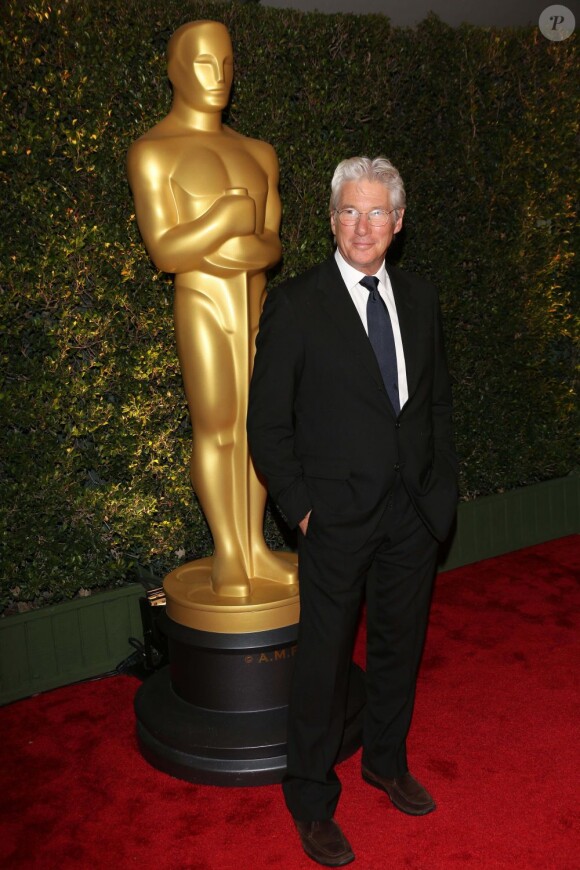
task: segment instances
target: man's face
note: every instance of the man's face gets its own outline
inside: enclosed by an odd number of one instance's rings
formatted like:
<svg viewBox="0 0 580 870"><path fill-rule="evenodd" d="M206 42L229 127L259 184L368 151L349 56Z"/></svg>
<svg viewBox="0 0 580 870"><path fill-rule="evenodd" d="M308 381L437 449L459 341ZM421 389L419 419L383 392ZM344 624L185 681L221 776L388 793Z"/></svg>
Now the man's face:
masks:
<svg viewBox="0 0 580 870"><path fill-rule="evenodd" d="M331 213L331 225L339 251L347 263L364 274L373 275L378 271L385 257L386 252L394 236L402 227L404 209L399 209L399 219L393 224L394 213L388 216L387 223L383 226L371 226L366 213L377 208L391 211L389 192L379 181L362 180L344 182L338 208L353 207L362 214L356 224L349 226L341 224L336 213Z"/></svg>

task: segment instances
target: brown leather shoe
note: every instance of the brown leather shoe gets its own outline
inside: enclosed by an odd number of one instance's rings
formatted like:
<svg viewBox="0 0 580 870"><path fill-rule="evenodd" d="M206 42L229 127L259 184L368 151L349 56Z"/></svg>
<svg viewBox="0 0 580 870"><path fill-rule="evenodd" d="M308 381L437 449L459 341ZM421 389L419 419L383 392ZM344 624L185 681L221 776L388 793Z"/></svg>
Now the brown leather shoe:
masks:
<svg viewBox="0 0 580 870"><path fill-rule="evenodd" d="M297 829L305 852L312 859L322 865L332 867L341 867L353 861L355 857L350 845L336 822L332 819L319 821L302 821L294 820Z"/></svg>
<svg viewBox="0 0 580 870"><path fill-rule="evenodd" d="M391 779L381 777L362 766L362 776L365 781L377 788L387 793L395 807L405 813L418 816L427 814L435 810L436 805L432 797L422 785L408 772L399 777Z"/></svg>

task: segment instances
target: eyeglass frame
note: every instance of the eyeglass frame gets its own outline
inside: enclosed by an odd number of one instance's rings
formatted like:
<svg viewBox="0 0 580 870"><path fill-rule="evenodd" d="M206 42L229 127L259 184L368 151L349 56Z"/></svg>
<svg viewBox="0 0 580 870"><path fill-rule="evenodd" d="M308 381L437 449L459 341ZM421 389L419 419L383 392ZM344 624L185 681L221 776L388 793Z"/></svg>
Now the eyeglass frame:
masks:
<svg viewBox="0 0 580 870"><path fill-rule="evenodd" d="M360 212L357 208L347 206L341 209L335 208L334 212L337 216L340 223L344 226L355 226L360 220L361 216L366 215L368 221L371 226L381 227L387 225L389 215L399 210L396 207L388 211L384 209L376 208L366 212ZM355 212L357 216L352 222L346 223L342 220L342 213L348 211ZM369 216L370 215L377 212L384 214L385 218L384 223L374 223Z"/></svg>

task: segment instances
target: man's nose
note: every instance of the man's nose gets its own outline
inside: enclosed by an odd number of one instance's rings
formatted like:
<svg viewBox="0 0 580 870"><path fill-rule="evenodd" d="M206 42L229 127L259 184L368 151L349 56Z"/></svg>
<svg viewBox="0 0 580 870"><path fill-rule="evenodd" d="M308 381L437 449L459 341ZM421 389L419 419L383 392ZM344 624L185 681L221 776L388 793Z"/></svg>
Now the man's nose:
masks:
<svg viewBox="0 0 580 870"><path fill-rule="evenodd" d="M357 234L362 236L367 234L370 229L370 225L367 214L361 213L355 227L355 231Z"/></svg>

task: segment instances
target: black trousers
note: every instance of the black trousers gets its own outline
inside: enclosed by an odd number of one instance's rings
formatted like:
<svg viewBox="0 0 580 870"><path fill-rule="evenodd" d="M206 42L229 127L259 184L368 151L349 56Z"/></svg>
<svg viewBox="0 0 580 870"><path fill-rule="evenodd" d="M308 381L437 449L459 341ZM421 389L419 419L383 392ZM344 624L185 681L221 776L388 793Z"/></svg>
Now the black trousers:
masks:
<svg viewBox="0 0 580 870"><path fill-rule="evenodd" d="M334 766L343 736L351 659L362 595L366 592L367 628L366 703L363 732L363 764L378 775L393 778L407 772L406 739L411 723L418 669L425 638L438 546L419 516L400 482L392 493L373 537L356 553L339 552L317 544L315 522L304 536L299 535L299 558L301 614L289 709L287 748L287 773L283 786L286 803L294 819L307 821L333 818L341 788Z"/></svg>

